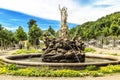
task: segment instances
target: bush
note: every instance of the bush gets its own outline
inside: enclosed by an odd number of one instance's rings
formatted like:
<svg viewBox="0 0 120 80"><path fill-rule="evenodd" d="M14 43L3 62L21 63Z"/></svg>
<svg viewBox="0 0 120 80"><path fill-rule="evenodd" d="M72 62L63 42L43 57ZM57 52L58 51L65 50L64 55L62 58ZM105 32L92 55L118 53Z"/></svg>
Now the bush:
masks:
<svg viewBox="0 0 120 80"><path fill-rule="evenodd" d="M118 72L120 72L120 65L111 65L104 67L100 67L100 69L99 70L95 70L96 67L94 66L87 66L85 70L79 70L81 71L77 70L64 69L60 70L52 70L48 68L50 67L43 67L39 69L35 68L30 68L20 69L16 70L12 69L13 71L10 73L14 75L25 76L34 76L39 77L37 76L46 77L77 77L92 76L96 77L99 76L103 76L105 74L109 74L115 72L113 73ZM1 73L5 73L8 72L6 69L5 67Z"/></svg>
<svg viewBox="0 0 120 80"><path fill-rule="evenodd" d="M84 52L86 53L87 52L95 52L97 51L91 48L87 48L89 47L85 48Z"/></svg>
<svg viewBox="0 0 120 80"><path fill-rule="evenodd" d="M53 70L51 69L48 68L50 67L44 66L40 68L41 77L42 76L50 77L53 72Z"/></svg>
<svg viewBox="0 0 120 80"><path fill-rule="evenodd" d="M4 66L4 65L0 63L0 68L3 68Z"/></svg>
<svg viewBox="0 0 120 80"><path fill-rule="evenodd" d="M6 67L1 68L0 66L0 74L6 74L7 72L7 71Z"/></svg>
<svg viewBox="0 0 120 80"><path fill-rule="evenodd" d="M9 70L17 70L19 68L17 66L13 64L10 64L5 67Z"/></svg>
<svg viewBox="0 0 120 80"><path fill-rule="evenodd" d="M97 71L92 71L91 70L90 75L94 77L103 76L104 74Z"/></svg>
<svg viewBox="0 0 120 80"><path fill-rule="evenodd" d="M106 67L102 67L100 68L100 72L105 73L113 73L120 72L120 65L109 65Z"/></svg>
<svg viewBox="0 0 120 80"><path fill-rule="evenodd" d="M22 68L17 68L16 65L12 64L5 66L1 66L0 69L0 74L7 74L11 75L26 76L32 76L39 77L37 76L46 77L77 77L92 76L96 77L99 76L103 76L105 74L115 73L120 72L120 65L110 65L103 67L101 67L97 70L94 69L97 67L93 66L87 66L85 70L72 70L68 69L56 70L49 69L49 67L35 68L28 68L20 69Z"/></svg>
<svg viewBox="0 0 120 80"><path fill-rule="evenodd" d="M13 75L26 76L37 76L35 77L40 76L41 76L41 74L39 70L35 68L28 68L24 69L20 69L16 71L13 71L12 73Z"/></svg>
<svg viewBox="0 0 120 80"><path fill-rule="evenodd" d="M62 70L58 70L53 72L55 77L75 77L82 76L84 75L79 73L81 72L73 70L68 70L64 69Z"/></svg>
<svg viewBox="0 0 120 80"><path fill-rule="evenodd" d="M92 65L91 66L87 66L86 69L86 70L91 71L91 70L95 70L96 66Z"/></svg>
<svg viewBox="0 0 120 80"><path fill-rule="evenodd" d="M20 69L16 71L13 71L12 74L14 75L27 76L32 76L39 77L37 76L45 77L43 76L47 77L51 76L52 72L50 71L53 71L48 69L50 68L44 67L40 69L36 68L32 68Z"/></svg>

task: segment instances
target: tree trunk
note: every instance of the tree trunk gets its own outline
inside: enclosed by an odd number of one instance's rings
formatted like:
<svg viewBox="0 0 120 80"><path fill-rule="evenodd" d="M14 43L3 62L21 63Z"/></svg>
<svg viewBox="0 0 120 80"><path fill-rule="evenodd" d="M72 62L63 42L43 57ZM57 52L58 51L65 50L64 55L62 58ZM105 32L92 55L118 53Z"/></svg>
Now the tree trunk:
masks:
<svg viewBox="0 0 120 80"><path fill-rule="evenodd" d="M118 36L113 36L113 49L116 45L116 37Z"/></svg>
<svg viewBox="0 0 120 80"><path fill-rule="evenodd" d="M36 40L38 39L34 39L33 45L36 50Z"/></svg>
<svg viewBox="0 0 120 80"><path fill-rule="evenodd" d="M115 44L116 40L117 39L113 38L113 47L117 46L116 45L116 42Z"/></svg>

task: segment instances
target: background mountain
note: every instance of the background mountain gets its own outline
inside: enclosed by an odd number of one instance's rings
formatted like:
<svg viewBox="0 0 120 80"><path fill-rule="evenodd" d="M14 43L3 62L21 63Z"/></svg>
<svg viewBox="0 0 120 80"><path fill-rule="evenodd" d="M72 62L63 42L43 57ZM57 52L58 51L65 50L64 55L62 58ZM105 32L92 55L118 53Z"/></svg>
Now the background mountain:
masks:
<svg viewBox="0 0 120 80"><path fill-rule="evenodd" d="M111 14L110 14L98 19L99 20L88 22L87 22L81 25L77 25L77 27L75 27L70 30L70 34L72 35L75 31L77 31L76 35L78 35L82 37L83 39L88 40L94 38L96 39L100 36L108 37L109 36L116 36L116 37L120 36L120 12L116 12Z"/></svg>
<svg viewBox="0 0 120 80"><path fill-rule="evenodd" d="M16 31L14 30L18 28L18 26L22 26L26 32L27 30L28 32L28 26L27 22L31 19L33 19L37 21L37 25L43 30L44 30L48 29L49 25L50 27L51 25L54 30L58 30L60 25L60 21L47 19L37 17L33 16L18 12L10 10L0 8L0 23L1 25L9 30ZM75 27L77 25L73 23L68 23L69 28Z"/></svg>

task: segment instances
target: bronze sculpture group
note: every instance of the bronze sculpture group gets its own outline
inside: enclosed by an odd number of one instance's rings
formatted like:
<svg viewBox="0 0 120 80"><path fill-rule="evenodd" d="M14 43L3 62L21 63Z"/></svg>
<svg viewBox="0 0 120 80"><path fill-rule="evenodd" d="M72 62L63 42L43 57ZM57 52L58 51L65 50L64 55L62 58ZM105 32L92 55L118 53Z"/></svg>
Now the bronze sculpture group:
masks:
<svg viewBox="0 0 120 80"><path fill-rule="evenodd" d="M45 62L85 62L85 56L84 52L85 46L80 37L75 37L71 40L69 39L68 34L67 18L68 14L67 13L67 9L68 8L64 7L61 9L59 5L59 9L61 14L61 24L59 32L59 38L54 38L50 39L47 35L44 35L44 40L45 48L43 48L44 53L42 55L42 61Z"/></svg>

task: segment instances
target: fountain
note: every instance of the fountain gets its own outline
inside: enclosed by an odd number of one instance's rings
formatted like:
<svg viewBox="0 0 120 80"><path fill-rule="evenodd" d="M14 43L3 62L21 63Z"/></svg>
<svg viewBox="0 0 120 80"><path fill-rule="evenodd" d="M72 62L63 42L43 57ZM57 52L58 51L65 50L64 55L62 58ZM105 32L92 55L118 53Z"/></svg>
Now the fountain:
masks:
<svg viewBox="0 0 120 80"><path fill-rule="evenodd" d="M42 55L42 61L45 62L85 62L85 54L83 53L85 46L83 42L82 42L80 37L75 37L71 40L69 39L68 34L67 18L68 14L67 13L67 9L68 8L64 7L61 9L59 5L59 9L61 14L61 25L59 31L59 38L57 38L49 39L47 35L44 35L44 42L46 47L43 49L44 53Z"/></svg>
<svg viewBox="0 0 120 80"><path fill-rule="evenodd" d="M118 64L120 63L120 59L119 59L116 57L105 55L99 54L84 54L84 52L85 46L80 37L75 36L74 38L70 40L68 36L67 15L68 16L67 12L67 8L65 7L64 6L61 10L60 5L59 8L61 15L61 23L59 31L59 38L55 38L51 39L47 37L49 36L45 35L44 36L45 49L44 47L43 50L44 52L41 54L30 54L18 55L6 56L2 57L3 64L4 63L11 64L15 64L21 67L39 67L46 66L54 68L64 68L81 69L83 67L91 65L100 66L104 66L110 64Z"/></svg>

